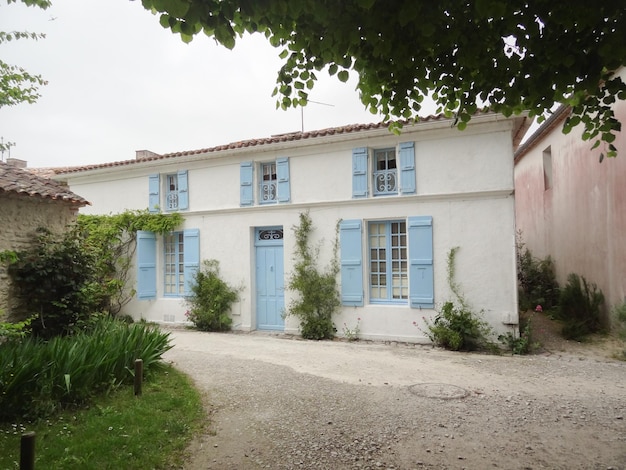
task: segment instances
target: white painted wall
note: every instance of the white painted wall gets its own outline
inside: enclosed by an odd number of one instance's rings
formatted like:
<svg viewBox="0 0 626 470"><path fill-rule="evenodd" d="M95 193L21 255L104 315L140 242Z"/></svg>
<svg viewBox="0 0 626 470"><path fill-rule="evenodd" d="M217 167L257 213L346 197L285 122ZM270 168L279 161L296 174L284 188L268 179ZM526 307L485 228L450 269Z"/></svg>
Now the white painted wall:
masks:
<svg viewBox="0 0 626 470"><path fill-rule="evenodd" d="M517 323L514 211L512 163L512 131L515 121L492 115L477 117L465 132L451 129L449 120L429 121L405 128L399 137L384 129L369 130L202 155L185 156L65 175L72 189L93 203L86 213L115 213L128 209L146 208L148 204L148 175L186 169L189 173L190 209L184 212L184 228L199 228L202 259L219 259L223 278L233 286L242 286L240 300L233 308L233 326L243 330L255 329L254 227L282 225L284 229L284 255L286 276L292 271L294 246L292 227L297 224L300 212L309 211L316 230L312 240L323 240L320 263L327 266L338 219L363 219L365 228L370 220L404 219L410 216L429 215L433 217L435 289L436 304L452 298L446 280L447 252L458 245L456 276L468 301L476 311L481 311L498 333L507 331L503 321ZM383 148L414 140L416 149L417 195L352 199L352 148L357 147ZM426 342L423 317L433 319L437 311L412 309L407 306L369 304L366 290L365 307L344 307L335 321L340 335L344 324L353 329L359 317L362 338ZM290 158L291 203L239 207L239 164L243 161L266 161L285 156ZM159 273L157 301L132 301L124 310L138 319L183 322L186 308L182 299L162 298L162 277ZM286 332L297 332L298 321L287 317ZM367 237L363 234L363 267L367 268ZM285 291L285 306L291 303L293 292ZM163 253L162 240L158 240L158 252Z"/></svg>

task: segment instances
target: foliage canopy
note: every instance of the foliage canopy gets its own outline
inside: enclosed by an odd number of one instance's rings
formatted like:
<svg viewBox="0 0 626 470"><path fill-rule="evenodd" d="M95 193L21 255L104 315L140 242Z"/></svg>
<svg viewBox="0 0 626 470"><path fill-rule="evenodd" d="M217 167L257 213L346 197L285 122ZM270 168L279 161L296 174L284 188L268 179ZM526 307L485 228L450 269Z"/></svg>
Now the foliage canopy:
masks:
<svg viewBox="0 0 626 470"><path fill-rule="evenodd" d="M528 110L531 116L540 116L557 103L569 104L573 111L565 123L564 132L581 122L585 125L584 139L606 142L608 157L617 154L612 143L620 126L611 108L616 99L626 99L626 84L611 73L626 63L626 9L622 0L610 0L601 3L542 0L512 4L504 0L441 1L401 0L391 3L384 0L208 0L142 0L143 7L160 13L160 23L189 43L197 33L204 32L226 47L233 48L237 38L246 33L263 33L273 47L280 48L284 64L278 73L277 86L274 92L283 108L305 105L317 78L316 73L327 67L330 74L345 82L352 70L359 75L358 88L363 104L373 112L380 112L386 120L416 117L425 98L432 94L441 112L457 116L459 128L464 128L479 107L488 104L495 111L508 115Z"/></svg>
<svg viewBox="0 0 626 470"><path fill-rule="evenodd" d="M45 80L39 75L32 75L24 69L18 66L9 64L0 59L0 107L16 105L23 102L34 103L40 96L38 92L39 87L46 84ZM12 31L10 32L0 31L0 44L22 39L30 39L37 40L46 37L42 34L21 31ZM48 0L19 0L27 6L35 6L44 9L48 8L52 3ZM7 4L16 3L18 0L7 0Z"/></svg>

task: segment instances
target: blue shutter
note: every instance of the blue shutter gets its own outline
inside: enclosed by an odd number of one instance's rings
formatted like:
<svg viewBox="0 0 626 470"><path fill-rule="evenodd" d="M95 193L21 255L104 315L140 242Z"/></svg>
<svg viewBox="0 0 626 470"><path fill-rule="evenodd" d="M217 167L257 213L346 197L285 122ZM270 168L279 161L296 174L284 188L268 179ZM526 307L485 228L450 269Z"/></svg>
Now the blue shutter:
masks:
<svg viewBox="0 0 626 470"><path fill-rule="evenodd" d="M191 294L191 287L195 281L195 275L199 268L200 264L200 256L199 233L199 229L188 229L183 231L184 253L183 257L184 269L184 279L185 283L184 290L185 290L184 294L187 295Z"/></svg>
<svg viewBox="0 0 626 470"><path fill-rule="evenodd" d="M278 202L290 202L290 193L289 170L289 158L280 158L276 160L277 180L277 192Z"/></svg>
<svg viewBox="0 0 626 470"><path fill-rule="evenodd" d="M403 143L400 143L399 150L400 162L401 178L400 182L401 184L400 188L402 194L414 194L416 190L415 152L414 147L414 142L407 142Z"/></svg>
<svg viewBox="0 0 626 470"><path fill-rule="evenodd" d="M433 229L431 216L408 217L409 268L410 296L410 306L414 308L434 308L434 285L433 262Z"/></svg>
<svg viewBox="0 0 626 470"><path fill-rule="evenodd" d="M188 209L189 202L188 181L188 172L186 170L177 172L178 186L178 210L184 210Z"/></svg>
<svg viewBox="0 0 626 470"><path fill-rule="evenodd" d="M352 189L353 187L353 198L367 197L368 193L368 179L367 175L368 157L368 152L367 148L354 148L352 152L353 180Z"/></svg>
<svg viewBox="0 0 626 470"><path fill-rule="evenodd" d="M160 198L160 192L159 194L160 186L160 174L154 174L149 176L149 212L159 212Z"/></svg>
<svg viewBox="0 0 626 470"><path fill-rule="evenodd" d="M141 300L156 299L156 237L155 233L147 231L137 231L137 297Z"/></svg>
<svg viewBox="0 0 626 470"><path fill-rule="evenodd" d="M249 206L253 205L254 201L253 190L253 162L241 162L240 167L240 206Z"/></svg>
<svg viewBox="0 0 626 470"><path fill-rule="evenodd" d="M361 220L345 220L340 223L341 283L341 301L343 305L352 306L363 306L364 302L362 257L362 235L361 230L362 224Z"/></svg>

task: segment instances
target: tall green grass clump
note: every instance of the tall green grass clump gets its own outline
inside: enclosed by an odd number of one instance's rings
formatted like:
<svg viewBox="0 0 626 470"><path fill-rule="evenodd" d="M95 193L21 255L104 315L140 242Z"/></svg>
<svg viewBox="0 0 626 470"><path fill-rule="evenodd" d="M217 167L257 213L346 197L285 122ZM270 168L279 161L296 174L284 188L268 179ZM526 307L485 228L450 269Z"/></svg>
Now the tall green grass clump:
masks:
<svg viewBox="0 0 626 470"><path fill-rule="evenodd" d="M124 383L132 382L134 373L134 360L143 359L144 371L148 372L160 366L162 355L172 347L169 341L169 335L147 324L126 324L107 317L96 322L92 329L68 337L55 337L48 341L33 337L3 342L0 346L0 421L18 418L34 419L48 416L68 406L84 403L96 394L109 391Z"/></svg>

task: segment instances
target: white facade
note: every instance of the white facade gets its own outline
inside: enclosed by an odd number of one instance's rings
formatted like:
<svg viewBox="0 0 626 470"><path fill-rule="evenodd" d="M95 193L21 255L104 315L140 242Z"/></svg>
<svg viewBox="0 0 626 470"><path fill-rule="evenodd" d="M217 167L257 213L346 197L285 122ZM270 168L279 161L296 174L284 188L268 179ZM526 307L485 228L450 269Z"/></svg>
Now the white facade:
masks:
<svg viewBox="0 0 626 470"><path fill-rule="evenodd" d="M343 305L334 321L340 336L343 327L354 328L358 322L362 339L426 342L424 318L433 319L438 305L453 298L446 279L448 251L457 246L455 277L473 310L481 312L497 333L508 331L518 320L517 307L513 178L513 150L526 118L507 119L497 114L477 115L465 131L457 131L446 118L432 118L404 128L398 137L381 125L351 127L244 142L217 148L83 168L58 177L68 181L70 188L92 202L83 213L107 214L132 209L146 209L149 205L150 175L160 174L159 208L164 208L165 176L185 170L188 203L181 213L185 219L182 229L198 230L200 259L218 259L223 280L241 289L239 302L232 307L233 328L247 331L261 328L259 298L259 258L257 228L282 228L282 268L285 284L293 268L294 238L292 228L299 223L299 214L308 211L314 226L313 241L321 243L320 267L329 265L338 220L360 221L362 229L361 244L362 306ZM412 308L408 299L374 300L371 287L370 222L405 222L416 215L432 217L432 261L434 308ZM163 237L156 237L156 294L152 300L135 299L125 307L125 313L151 321L181 323L186 321L184 297L165 295L165 252ZM374 195L373 176L376 149L393 149L397 158L402 143L414 143L414 169L405 173L398 158L397 181L407 175L414 180L392 195ZM263 164L287 158L287 167L278 168L278 184L285 177L287 196L282 201L268 204L259 203ZM354 198L354 149L367 149L367 196ZM297 334L299 325L295 318L287 317L283 326L270 327ZM287 308L296 293L284 290L282 300ZM242 184L248 164L252 169L251 185ZM265 270L278 270L271 261L262 261ZM242 199L251 192L254 200L250 206Z"/></svg>

